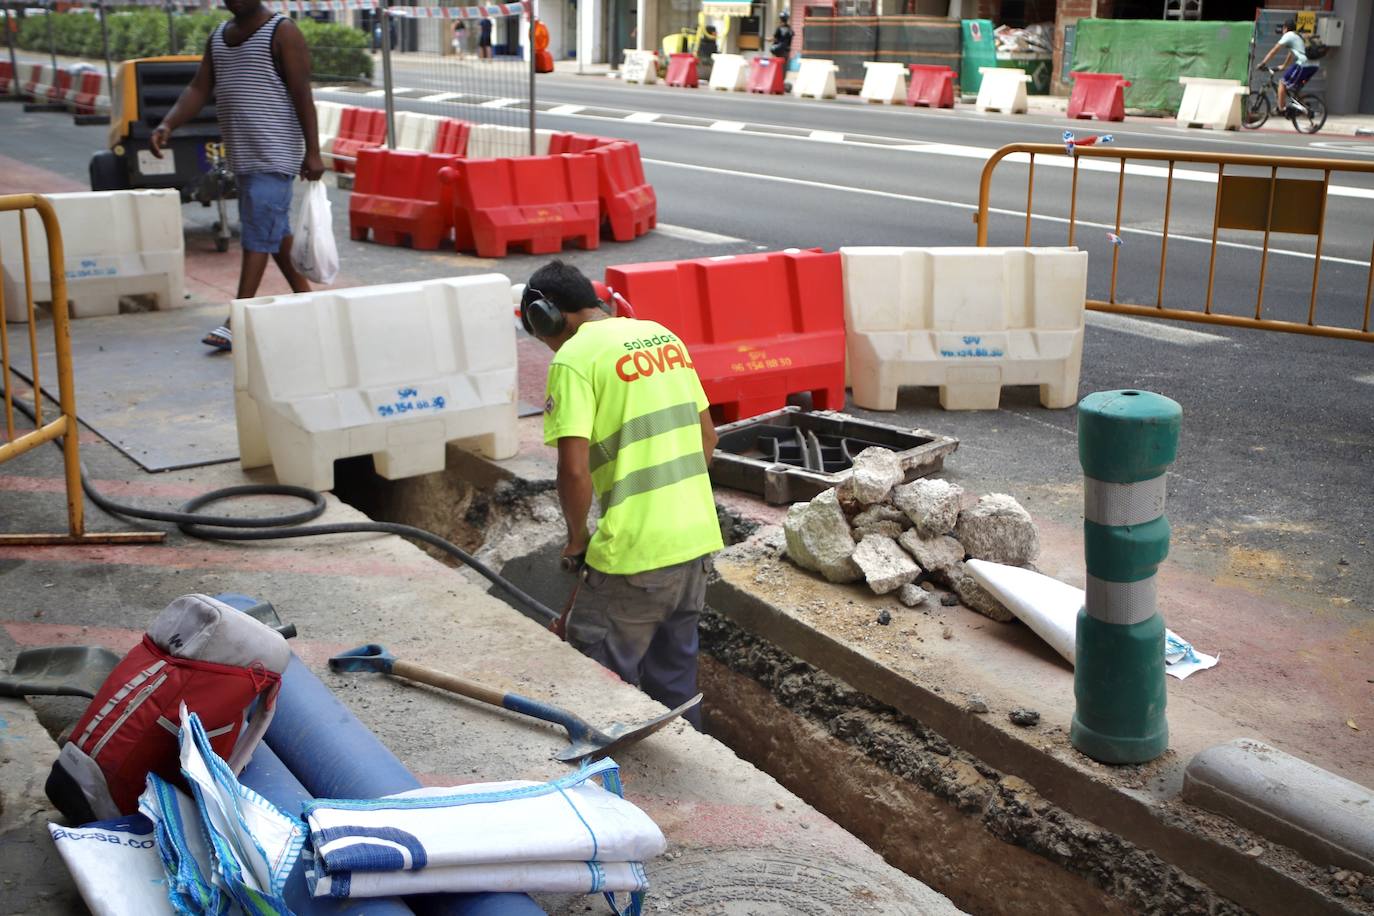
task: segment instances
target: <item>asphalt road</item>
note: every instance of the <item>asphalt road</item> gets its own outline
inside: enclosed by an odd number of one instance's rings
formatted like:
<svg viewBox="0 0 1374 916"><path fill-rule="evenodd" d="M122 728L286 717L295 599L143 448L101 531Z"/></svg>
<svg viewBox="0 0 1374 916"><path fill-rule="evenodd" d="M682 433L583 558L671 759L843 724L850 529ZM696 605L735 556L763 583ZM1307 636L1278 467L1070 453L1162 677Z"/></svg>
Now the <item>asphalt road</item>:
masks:
<svg viewBox="0 0 1374 916"><path fill-rule="evenodd" d="M538 81L538 126L628 138L639 142L665 228L636 242L574 255L591 272L613 263L803 246L882 245L972 245L979 174L990 151L1012 142L1058 143L1066 127L1083 136L1102 126L1045 116L1009 116L865 106L851 99L826 102L623 85L607 78L554 75ZM1172 474L1169 512L1175 528L1175 557L1198 569L1255 580L1257 592L1274 587L1314 607L1374 609L1370 481L1374 460L1374 352L1370 344L1186 323L1151 321L1090 314L1080 391L1139 386L1174 397L1185 408L1181 454ZM997 412L949 413L940 410L933 390L909 389L885 419L957 435L963 442L950 470L980 490L1005 489L1024 497L1032 510L1072 520L1079 513L1074 413L1040 409L1034 389L1007 389ZM1090 253L1090 296L1107 298L1115 253L1119 301L1155 303L1165 184L1161 176L1132 164L1125 179L1119 249L1106 236L1116 230L1117 172L1113 163L1103 171L1080 167L1076 243ZM1374 220L1374 174L1333 173L1316 307L1319 322L1358 326L1362 317ZM1287 128L1228 136L1134 121L1107 127L1120 146L1266 155L1318 155L1374 165L1374 146L1347 138L1299 136ZM1200 167L1174 181L1164 303L1182 308L1199 308L1207 287L1215 177ZM479 91L440 101L426 100L460 88L451 71L401 59L396 66L400 108L515 124L528 116L522 104L490 101L521 93L520 80L491 74ZM1305 321L1314 264L1310 237L1274 235L1263 296L1266 316ZM1262 234L1224 231L1215 267L1215 310L1238 314L1254 313ZM71 121L48 115L50 123L24 119L25 130L0 130L0 154L45 160L49 168L80 176L84 152L61 147ZM1031 239L1036 245L1066 243L1070 168L1037 163ZM993 184L992 243L1022 244L1027 166L1007 161ZM365 247L368 265L400 264L408 253ZM382 99L335 89L320 97L379 107ZM517 279L539 259L513 257L499 266ZM0 109L0 125L14 119L9 106ZM459 270L491 269L462 260Z"/></svg>

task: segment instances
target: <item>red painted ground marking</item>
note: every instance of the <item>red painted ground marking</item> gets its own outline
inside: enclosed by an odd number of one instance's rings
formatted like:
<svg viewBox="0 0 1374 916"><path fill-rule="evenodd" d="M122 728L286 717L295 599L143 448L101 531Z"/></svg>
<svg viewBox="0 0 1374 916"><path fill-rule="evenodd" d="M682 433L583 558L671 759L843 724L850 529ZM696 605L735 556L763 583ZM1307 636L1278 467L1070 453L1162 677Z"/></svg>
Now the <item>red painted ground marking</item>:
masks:
<svg viewBox="0 0 1374 916"><path fill-rule="evenodd" d="M8 157L0 155L0 194L35 193L53 193L77 191L90 191L86 183L79 182L58 173Z"/></svg>
<svg viewBox="0 0 1374 916"><path fill-rule="evenodd" d="M0 625L14 642L23 648L51 645L98 645L120 653L127 652L142 640L143 630L124 628L39 623L27 621L3 621Z"/></svg>
<svg viewBox="0 0 1374 916"><path fill-rule="evenodd" d="M272 549L254 548L234 549L140 545L47 546L37 547L0 546L0 559L12 559L40 563L65 563L256 572L277 572L349 578L433 578L450 572L439 564L405 564L348 555L337 545L327 551L309 552L298 549Z"/></svg>
<svg viewBox="0 0 1374 916"><path fill-rule="evenodd" d="M183 499L205 493L205 488L201 485L185 483L106 480L96 480L91 483L102 494L115 499L136 497ZM47 478L27 476L0 477L0 492L41 493L65 493L65 480L60 478Z"/></svg>
<svg viewBox="0 0 1374 916"><path fill-rule="evenodd" d="M0 625L14 642L22 648L51 645L98 645L121 653L126 652L141 641L144 631L140 629L56 624L14 620L0 621ZM349 648L346 644L294 638L288 642L294 652L315 672L325 668L327 659ZM156 616L157 611L150 611L149 622Z"/></svg>

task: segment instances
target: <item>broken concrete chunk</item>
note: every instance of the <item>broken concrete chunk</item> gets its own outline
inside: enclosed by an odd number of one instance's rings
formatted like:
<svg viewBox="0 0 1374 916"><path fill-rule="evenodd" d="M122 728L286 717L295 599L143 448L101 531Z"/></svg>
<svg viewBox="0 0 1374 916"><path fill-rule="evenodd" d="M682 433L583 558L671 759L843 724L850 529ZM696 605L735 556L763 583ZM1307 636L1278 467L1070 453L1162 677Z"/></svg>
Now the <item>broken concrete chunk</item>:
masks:
<svg viewBox="0 0 1374 916"><path fill-rule="evenodd" d="M945 584L951 584L956 575L961 573L965 550L962 544L954 538L944 535L933 537L924 537L914 528L902 534L899 540L900 545L915 558L916 562L938 582Z"/></svg>
<svg viewBox="0 0 1374 916"><path fill-rule="evenodd" d="M948 533L954 529L958 520L963 489L940 479L923 478L895 488L893 492L893 502L910 520L921 535L927 537L934 537Z"/></svg>
<svg viewBox="0 0 1374 916"><path fill-rule="evenodd" d="M905 530L911 526L910 521L902 511L888 504L877 504L866 508L853 517L851 524L856 538L860 539L870 534L879 534L896 539Z"/></svg>
<svg viewBox="0 0 1374 916"><path fill-rule="evenodd" d="M1031 515L1012 497L1005 494L991 494L981 497L976 506L963 510L959 515L955 534L971 557L1009 565L1018 566L1032 562L1039 553L1038 535Z"/></svg>
<svg viewBox="0 0 1374 916"><path fill-rule="evenodd" d="M863 575L852 559L856 547L847 519L840 507L835 488L823 492L807 503L798 503L791 506L784 522L784 530L787 556L800 567L819 573L833 583L847 583L857 581Z"/></svg>
<svg viewBox="0 0 1374 916"><path fill-rule="evenodd" d="M885 594L913 582L920 574L920 568L893 538L877 535L871 535L864 538L853 552L853 562L859 567L872 590L878 594Z"/></svg>
<svg viewBox="0 0 1374 916"><path fill-rule="evenodd" d="M963 574L954 579L953 588L964 606L996 621L1007 622L1015 619L1014 615L1006 608L971 575Z"/></svg>
<svg viewBox="0 0 1374 916"><path fill-rule="evenodd" d="M918 608L931 604L934 600L930 592L913 583L909 583L900 587L897 591L897 598L900 603L909 608Z"/></svg>
<svg viewBox="0 0 1374 916"><path fill-rule="evenodd" d="M1032 727L1038 724L1040 720L1040 713L1036 710L1031 709L1024 707L1018 707L1009 712L1008 718L1012 723L1022 727Z"/></svg>
<svg viewBox="0 0 1374 916"><path fill-rule="evenodd" d="M841 486L846 492L841 496L850 497L859 504L866 506L884 502L894 487L903 481L905 474L895 453L887 449L874 446L863 450L854 458L850 476Z"/></svg>

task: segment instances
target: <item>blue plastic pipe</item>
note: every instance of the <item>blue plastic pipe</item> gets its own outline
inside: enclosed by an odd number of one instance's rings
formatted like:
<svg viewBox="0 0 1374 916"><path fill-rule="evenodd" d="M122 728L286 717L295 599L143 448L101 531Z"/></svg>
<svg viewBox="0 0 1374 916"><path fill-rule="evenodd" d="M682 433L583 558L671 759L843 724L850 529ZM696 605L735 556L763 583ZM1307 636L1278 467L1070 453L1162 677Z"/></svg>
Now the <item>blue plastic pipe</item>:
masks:
<svg viewBox="0 0 1374 916"><path fill-rule="evenodd" d="M325 897L319 898L311 896L304 873L308 856L301 856L287 879L285 898L291 912L300 916L341 916L347 914L374 916L413 916L413 911L397 898L366 898L344 900ZM241 782L283 810L299 816L304 802L312 797L267 744L260 744L255 750L251 760L239 776Z"/></svg>
<svg viewBox="0 0 1374 916"><path fill-rule="evenodd" d="M390 750L339 701L332 691L293 655L284 674L275 715L266 734L266 743L313 797L369 799L422 787ZM407 898L407 904L417 912L439 916L543 916L544 912L527 894L484 893L480 894L436 894Z"/></svg>

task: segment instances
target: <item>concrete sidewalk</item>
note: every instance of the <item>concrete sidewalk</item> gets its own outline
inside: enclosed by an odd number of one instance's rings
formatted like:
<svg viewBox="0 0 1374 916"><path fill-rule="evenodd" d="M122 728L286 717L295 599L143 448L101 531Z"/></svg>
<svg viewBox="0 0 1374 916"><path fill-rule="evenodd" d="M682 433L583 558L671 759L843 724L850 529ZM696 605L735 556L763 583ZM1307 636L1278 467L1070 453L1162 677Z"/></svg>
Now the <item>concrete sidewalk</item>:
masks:
<svg viewBox="0 0 1374 916"><path fill-rule="evenodd" d="M330 654L366 641L384 642L396 655L506 689L554 700L595 723L644 720L663 708L416 547L393 536L353 536L241 545L201 542L174 533L160 546L0 547L0 657L37 645L76 643L128 650L160 607L185 592L239 591L267 599L301 631L292 647L427 785L443 785L516 778L545 780L568 770L550 756L567 743L561 730L442 693L378 676L334 676L323 664ZM948 900L883 862L878 855L720 744L679 722L619 757L628 797L652 815L670 839L670 853L649 866L653 911L704 914L782 905L784 910L919 914L957 913ZM7 913L68 914L79 910L67 872L56 863L43 824L59 818L41 795L41 782L57 750L21 702L0 707L0 758L4 763L0 784L0 880ZM82 451L100 489L134 503L167 507L206 489L269 479L228 464L150 477L101 442L86 442ZM64 515L58 450L42 447L0 467L0 524L6 532L61 529ZM34 706L49 723L71 715L82 701L36 699ZM550 913L584 913L592 900L563 896L540 898ZM362 520L362 514L331 497L324 522ZM129 528L95 513L92 529ZM271 500L258 500L240 511L272 511Z"/></svg>

